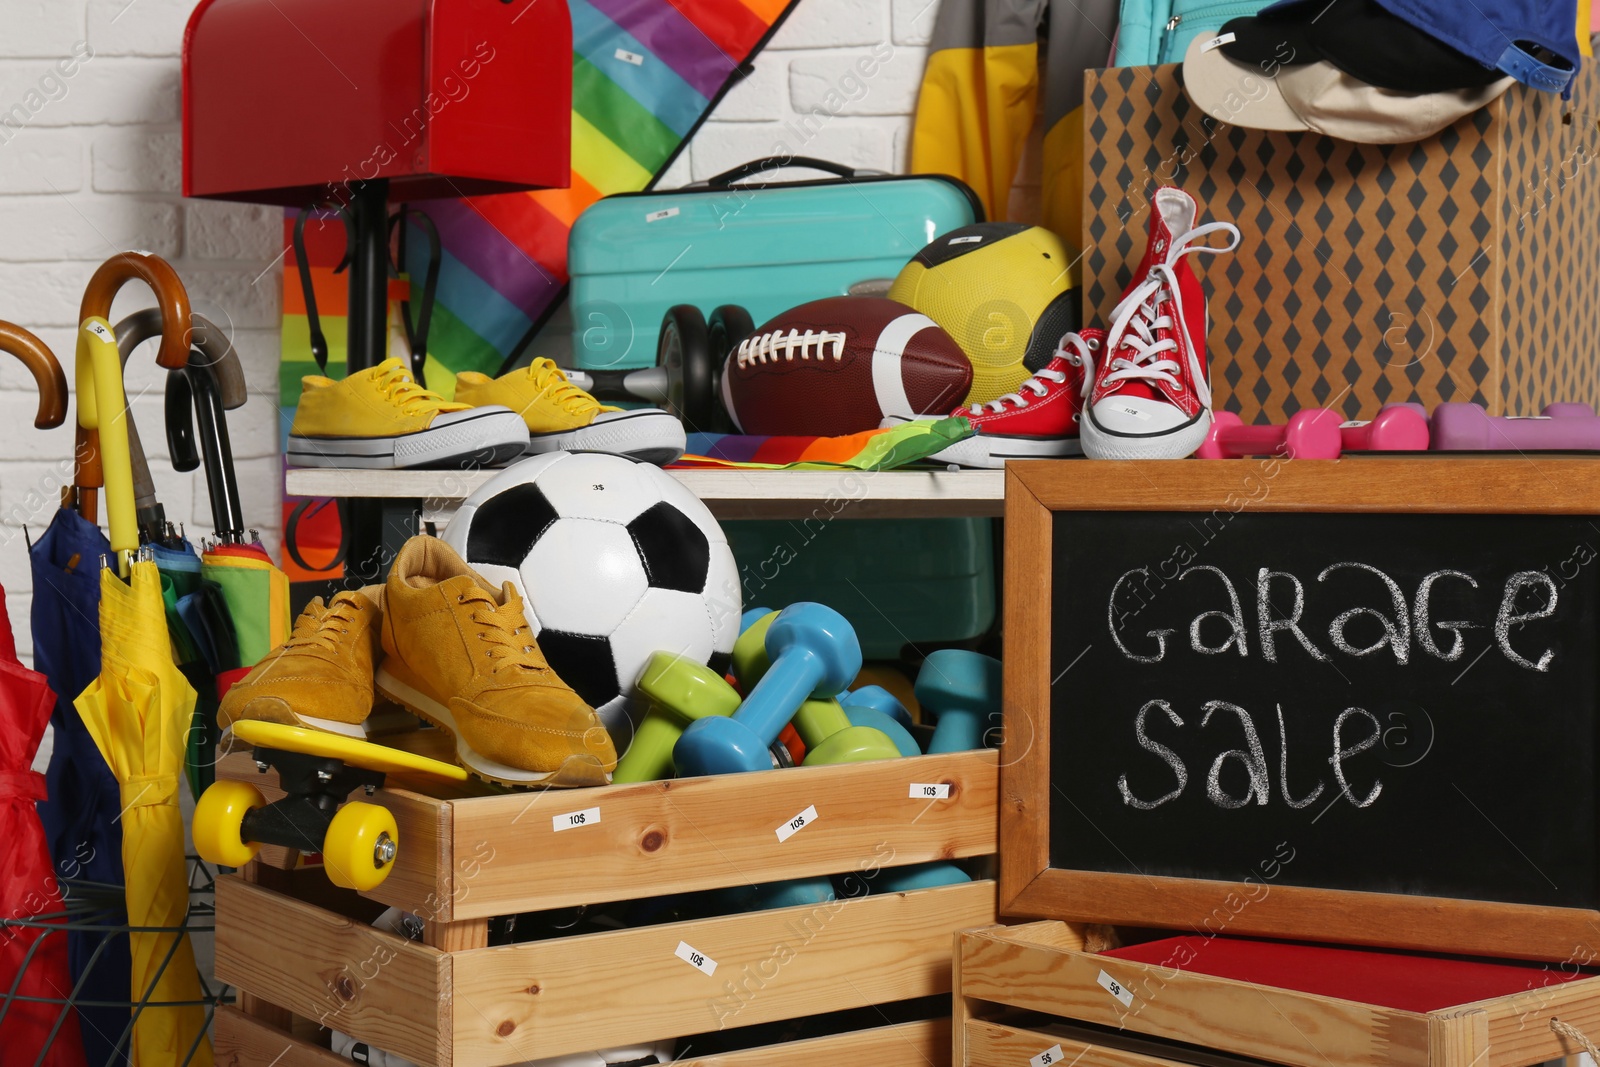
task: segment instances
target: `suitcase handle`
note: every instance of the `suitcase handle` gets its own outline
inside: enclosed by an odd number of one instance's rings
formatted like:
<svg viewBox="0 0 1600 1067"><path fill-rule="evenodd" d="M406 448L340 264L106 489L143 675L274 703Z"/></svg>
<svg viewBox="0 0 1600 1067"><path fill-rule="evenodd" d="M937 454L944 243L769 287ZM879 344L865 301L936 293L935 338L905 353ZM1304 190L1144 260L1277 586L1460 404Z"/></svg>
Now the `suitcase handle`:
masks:
<svg viewBox="0 0 1600 1067"><path fill-rule="evenodd" d="M744 163L704 181L703 186L714 188L726 188L735 182L768 171L790 167L803 167L823 171L846 179L856 177L858 173L855 169L844 165L816 158L799 156L788 157L772 156Z"/></svg>

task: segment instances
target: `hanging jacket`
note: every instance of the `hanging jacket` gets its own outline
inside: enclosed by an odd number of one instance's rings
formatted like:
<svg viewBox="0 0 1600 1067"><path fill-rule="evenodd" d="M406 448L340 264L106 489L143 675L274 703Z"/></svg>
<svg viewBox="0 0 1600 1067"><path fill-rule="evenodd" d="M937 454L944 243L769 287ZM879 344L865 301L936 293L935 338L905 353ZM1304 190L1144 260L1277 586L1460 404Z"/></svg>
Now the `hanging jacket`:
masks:
<svg viewBox="0 0 1600 1067"><path fill-rule="evenodd" d="M977 192L990 218L1003 218L1022 150L1042 101L1044 121L1041 222L1075 251L1081 242L1083 71L1105 65L1115 43L1118 3L1114 0L942 0L935 22L931 46L914 122L911 167L913 173L944 173L959 177ZM1047 84L1040 88L1040 42L1046 45Z"/></svg>

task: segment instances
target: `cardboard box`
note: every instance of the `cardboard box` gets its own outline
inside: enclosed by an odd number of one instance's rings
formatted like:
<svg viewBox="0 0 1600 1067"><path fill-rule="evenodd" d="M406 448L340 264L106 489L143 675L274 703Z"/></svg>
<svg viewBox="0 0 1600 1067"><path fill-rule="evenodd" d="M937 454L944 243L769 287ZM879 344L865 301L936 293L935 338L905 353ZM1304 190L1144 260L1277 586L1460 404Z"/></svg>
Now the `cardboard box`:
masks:
<svg viewBox="0 0 1600 1067"><path fill-rule="evenodd" d="M1576 80L1573 101L1515 86L1500 100L1423 143L1389 146L1359 145L1317 135L1270 133L1219 123L1189 102L1179 66L1114 68L1087 73L1085 132L1084 308L1086 321L1106 323L1145 247L1150 196L1161 185L1179 185L1197 198L1201 221L1228 220L1239 226L1244 240L1233 254L1189 257L1210 295L1212 379L1217 403L1251 422L1280 421L1302 407L1333 406L1352 418L1373 416L1387 402L1476 401L1497 414L1532 414L1554 400L1600 404L1600 167L1600 135L1593 112L1600 75L1590 63Z"/></svg>

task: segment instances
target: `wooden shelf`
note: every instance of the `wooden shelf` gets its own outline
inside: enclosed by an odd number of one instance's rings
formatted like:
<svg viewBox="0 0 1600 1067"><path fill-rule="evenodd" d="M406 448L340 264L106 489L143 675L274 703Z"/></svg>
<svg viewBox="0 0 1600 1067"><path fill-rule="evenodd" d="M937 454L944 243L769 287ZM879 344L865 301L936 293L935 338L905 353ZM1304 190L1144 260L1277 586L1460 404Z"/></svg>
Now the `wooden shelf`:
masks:
<svg viewBox="0 0 1600 1067"><path fill-rule="evenodd" d="M1003 471L893 471L887 472L819 471L676 470L669 472L698 495L718 518L805 518L820 510L833 518L999 517L1004 511L1004 480ZM287 475L287 493L299 496L421 499L428 518L446 518L456 505L497 471L487 470L464 472L437 470L392 471L310 468L291 468Z"/></svg>

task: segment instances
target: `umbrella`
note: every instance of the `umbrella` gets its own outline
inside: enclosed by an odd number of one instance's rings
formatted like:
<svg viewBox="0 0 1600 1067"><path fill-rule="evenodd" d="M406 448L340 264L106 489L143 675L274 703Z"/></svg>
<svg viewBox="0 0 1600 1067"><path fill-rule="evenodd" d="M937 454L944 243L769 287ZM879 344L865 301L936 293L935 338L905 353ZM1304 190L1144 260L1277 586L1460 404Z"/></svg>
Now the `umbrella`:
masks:
<svg viewBox="0 0 1600 1067"><path fill-rule="evenodd" d="M0 590L0 840L8 843L0 855L0 915L23 917L61 911L48 842L36 803L45 799L45 779L30 768L56 700L45 676L23 667L17 659L12 629ZM37 1062L50 1067L77 1067L85 1062L77 1021L69 1017L69 1010L40 1003L13 1002L9 1010L0 1011L0 1047L19 1062ZM10 997L66 998L72 989L67 941L37 928L10 929L0 948L0 987L8 988ZM67 392L64 373L48 348L28 331L0 321L0 348L17 356L30 370L41 394L34 424L49 429L65 421Z"/></svg>
<svg viewBox="0 0 1600 1067"><path fill-rule="evenodd" d="M288 577L273 562L263 546L256 544L217 544L202 554L202 569L205 579L216 584L225 603L236 641L236 659L231 673L225 669L219 682L222 686L230 684L289 637L291 626Z"/></svg>
<svg viewBox="0 0 1600 1067"><path fill-rule="evenodd" d="M133 1067L191 1063L207 1067L213 1062L199 980L188 935L150 929L181 927L186 919L189 898L179 791L187 735L196 693L173 662L166 633L160 576L152 560L138 558L127 564L127 583L108 567L101 572L100 624L103 638L102 672L74 701L100 753L119 782L122 802L123 849L133 988L147 1005L135 1011L132 1027Z"/></svg>

